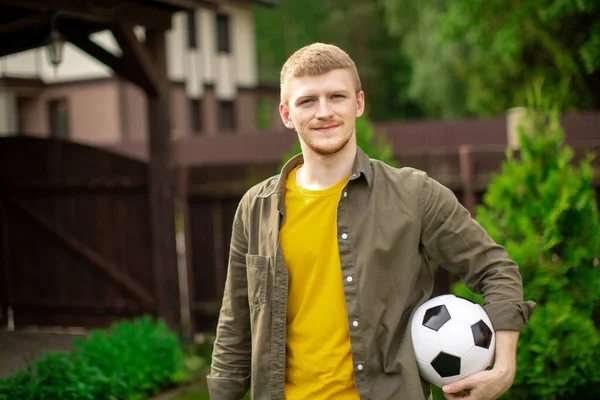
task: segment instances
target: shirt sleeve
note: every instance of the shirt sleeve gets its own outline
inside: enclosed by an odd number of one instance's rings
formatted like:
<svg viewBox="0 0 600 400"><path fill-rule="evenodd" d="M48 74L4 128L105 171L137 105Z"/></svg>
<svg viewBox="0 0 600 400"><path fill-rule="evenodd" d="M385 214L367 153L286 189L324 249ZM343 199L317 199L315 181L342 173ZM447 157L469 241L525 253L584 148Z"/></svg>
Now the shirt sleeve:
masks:
<svg viewBox="0 0 600 400"><path fill-rule="evenodd" d="M484 229L472 218L469 212L461 205L452 191L424 174L421 189L422 224L421 241L425 252L433 265L439 266L457 275L472 292L483 294L484 300L484 308L491 320L495 330L508 330L521 331L526 325L536 304L531 301L523 302L523 293L522 278L517 265L509 256L505 248L494 242Z"/></svg>
<svg viewBox="0 0 600 400"><path fill-rule="evenodd" d="M211 370L207 380L210 398L214 400L239 400L245 395L250 386L251 346L251 331L250 326L246 266L246 256L248 244L243 222L244 216L244 199L241 200L234 218L227 275L222 305L220 312L212 357Z"/></svg>

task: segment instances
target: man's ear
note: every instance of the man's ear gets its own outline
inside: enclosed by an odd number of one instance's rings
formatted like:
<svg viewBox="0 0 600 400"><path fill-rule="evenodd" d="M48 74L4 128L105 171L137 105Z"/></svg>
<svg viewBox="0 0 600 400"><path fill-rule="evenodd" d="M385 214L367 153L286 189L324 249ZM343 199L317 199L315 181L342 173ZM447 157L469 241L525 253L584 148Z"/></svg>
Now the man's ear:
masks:
<svg viewBox="0 0 600 400"><path fill-rule="evenodd" d="M290 113L289 106L285 105L286 104L281 103L279 107L279 113L284 125L289 129L294 129L294 125L293 122L290 117Z"/></svg>
<svg viewBox="0 0 600 400"><path fill-rule="evenodd" d="M364 112L365 106L365 102L364 93L362 90L358 92L357 97L357 107L356 116L357 118L361 116Z"/></svg>

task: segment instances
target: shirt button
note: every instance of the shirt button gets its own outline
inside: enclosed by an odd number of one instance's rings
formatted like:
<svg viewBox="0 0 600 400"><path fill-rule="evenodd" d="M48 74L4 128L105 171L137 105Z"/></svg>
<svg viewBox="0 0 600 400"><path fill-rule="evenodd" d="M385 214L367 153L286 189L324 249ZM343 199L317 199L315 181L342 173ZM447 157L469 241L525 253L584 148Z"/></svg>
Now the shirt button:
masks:
<svg viewBox="0 0 600 400"><path fill-rule="evenodd" d="M363 365L362 364L358 364L357 367L357 368L359 371L363 370Z"/></svg>
<svg viewBox="0 0 600 400"><path fill-rule="evenodd" d="M355 328L356 327L359 325L358 321L353 321L352 324Z"/></svg>
<svg viewBox="0 0 600 400"><path fill-rule="evenodd" d="M346 199L347 195L347 192L344 192L343 194L343 198L344 196Z"/></svg>
<svg viewBox="0 0 600 400"><path fill-rule="evenodd" d="M347 233L343 233L342 235L342 239L347 239L348 237Z"/></svg>
<svg viewBox="0 0 600 400"><path fill-rule="evenodd" d="M347 282L352 282L353 279L352 276L349 276L346 278Z"/></svg>

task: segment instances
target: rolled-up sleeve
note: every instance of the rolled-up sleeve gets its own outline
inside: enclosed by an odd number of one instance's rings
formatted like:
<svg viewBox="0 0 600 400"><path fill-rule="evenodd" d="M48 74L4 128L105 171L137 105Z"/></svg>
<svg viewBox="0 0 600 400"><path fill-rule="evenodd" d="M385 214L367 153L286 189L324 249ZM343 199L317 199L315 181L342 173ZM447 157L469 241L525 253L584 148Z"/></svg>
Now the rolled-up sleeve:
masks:
<svg viewBox="0 0 600 400"><path fill-rule="evenodd" d="M246 266L246 256L248 245L247 235L244 229L244 198L239 205L234 218L227 275L222 305L219 317L212 359L211 370L207 378L209 392L211 400L241 400L250 387L251 345L251 341Z"/></svg>
<svg viewBox="0 0 600 400"><path fill-rule="evenodd" d="M437 265L456 274L473 292L483 294L484 298L484 307L491 320L495 330L512 330L519 331L524 329L536 304L531 301L523 301L523 292L522 279L517 265L509 256L504 247L494 242L483 228L473 219L468 211L459 202L453 192L436 181L423 174L423 180L421 185L422 229L421 243L432 264Z"/></svg>

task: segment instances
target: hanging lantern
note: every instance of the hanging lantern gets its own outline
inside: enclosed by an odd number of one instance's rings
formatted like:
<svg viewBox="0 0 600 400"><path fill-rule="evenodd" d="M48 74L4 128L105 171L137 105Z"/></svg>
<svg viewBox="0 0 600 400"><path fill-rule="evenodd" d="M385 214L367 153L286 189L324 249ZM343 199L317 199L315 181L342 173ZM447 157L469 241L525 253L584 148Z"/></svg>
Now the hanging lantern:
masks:
<svg viewBox="0 0 600 400"><path fill-rule="evenodd" d="M50 62L53 66L55 71L55 75L56 75L58 67L62 62L62 58L64 43L65 42L64 38L56 28L55 23L55 16L53 16L51 20L51 29L49 38L46 45L47 52Z"/></svg>

